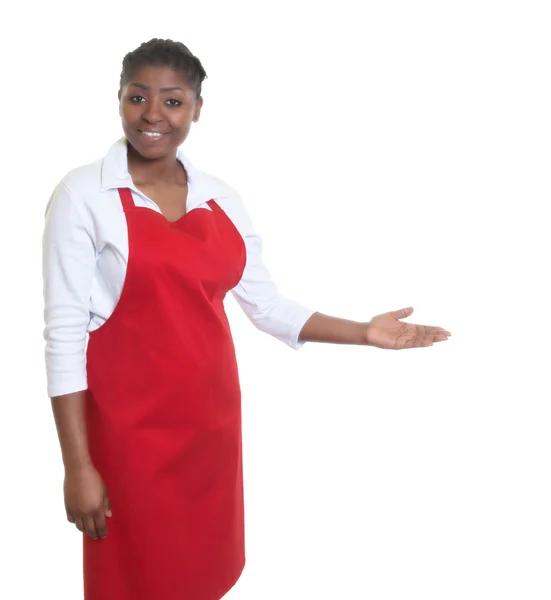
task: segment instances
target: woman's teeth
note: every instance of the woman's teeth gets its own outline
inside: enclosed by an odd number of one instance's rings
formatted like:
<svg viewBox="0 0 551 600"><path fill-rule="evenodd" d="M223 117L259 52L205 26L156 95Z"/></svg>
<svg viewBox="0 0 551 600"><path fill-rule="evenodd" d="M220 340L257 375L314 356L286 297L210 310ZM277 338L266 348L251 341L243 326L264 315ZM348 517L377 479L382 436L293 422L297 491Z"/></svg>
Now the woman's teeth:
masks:
<svg viewBox="0 0 551 600"><path fill-rule="evenodd" d="M160 137L164 134L155 132L150 132L140 131L140 133L149 137Z"/></svg>

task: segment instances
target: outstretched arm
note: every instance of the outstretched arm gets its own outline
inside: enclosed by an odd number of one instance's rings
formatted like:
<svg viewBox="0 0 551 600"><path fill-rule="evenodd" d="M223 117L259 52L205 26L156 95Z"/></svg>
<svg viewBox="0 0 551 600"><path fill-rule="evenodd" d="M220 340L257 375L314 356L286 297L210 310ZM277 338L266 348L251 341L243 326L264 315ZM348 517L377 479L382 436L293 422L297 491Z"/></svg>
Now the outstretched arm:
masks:
<svg viewBox="0 0 551 600"><path fill-rule="evenodd" d="M312 315L306 322L299 335L299 340L303 342L309 341L347 344L368 345L386 349L400 349L431 346L435 342L447 340L451 333L441 327L418 325L404 323L398 320L412 315L413 308L409 307L375 316L368 322L357 322L330 316L317 312Z"/></svg>
<svg viewBox="0 0 551 600"><path fill-rule="evenodd" d="M262 242L254 227L239 195L234 191L225 207L229 212L244 240L247 254L247 260L241 281L232 291L234 296L249 318L259 329L285 342L293 348L298 349L307 341L343 344L368 345L386 349L401 349L434 345L432 343L446 340L451 333L440 327L408 324L397 320L410 316L414 309L410 307L375 316L368 322L358 322L330 316L315 311L279 294L278 290L262 260Z"/></svg>

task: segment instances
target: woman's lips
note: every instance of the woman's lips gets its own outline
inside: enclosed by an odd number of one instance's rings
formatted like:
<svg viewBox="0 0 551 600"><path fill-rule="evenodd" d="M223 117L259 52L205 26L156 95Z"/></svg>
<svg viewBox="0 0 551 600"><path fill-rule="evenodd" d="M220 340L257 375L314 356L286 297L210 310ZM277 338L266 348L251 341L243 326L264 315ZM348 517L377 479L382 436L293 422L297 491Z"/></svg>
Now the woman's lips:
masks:
<svg viewBox="0 0 551 600"><path fill-rule="evenodd" d="M169 132L158 132L154 131L140 130L139 129L137 130L140 136L146 140L155 142L162 139Z"/></svg>

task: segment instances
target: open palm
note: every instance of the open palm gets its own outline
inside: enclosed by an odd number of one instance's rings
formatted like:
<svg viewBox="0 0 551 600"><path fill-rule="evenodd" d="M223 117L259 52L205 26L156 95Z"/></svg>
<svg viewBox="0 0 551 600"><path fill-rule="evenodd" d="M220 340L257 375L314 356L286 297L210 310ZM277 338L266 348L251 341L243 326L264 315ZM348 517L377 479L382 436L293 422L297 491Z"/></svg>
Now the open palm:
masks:
<svg viewBox="0 0 551 600"><path fill-rule="evenodd" d="M411 315L414 309L409 307L381 314L372 318L368 325L367 332L367 340L369 345L385 349L401 349L431 346L436 342L447 340L450 332L440 327L410 324L399 321L399 319L406 318Z"/></svg>

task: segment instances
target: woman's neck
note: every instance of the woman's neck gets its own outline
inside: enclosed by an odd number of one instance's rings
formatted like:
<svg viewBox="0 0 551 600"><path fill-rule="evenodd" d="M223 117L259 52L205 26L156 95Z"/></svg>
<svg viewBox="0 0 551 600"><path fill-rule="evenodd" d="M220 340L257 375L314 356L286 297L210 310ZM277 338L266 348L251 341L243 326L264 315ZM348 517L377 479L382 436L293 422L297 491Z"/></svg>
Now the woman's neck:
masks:
<svg viewBox="0 0 551 600"><path fill-rule="evenodd" d="M182 164L177 159L175 152L159 159L145 159L139 154L129 145L127 154L128 162L128 170L135 185L150 185L159 183L170 184L185 184L187 180L186 174Z"/></svg>

